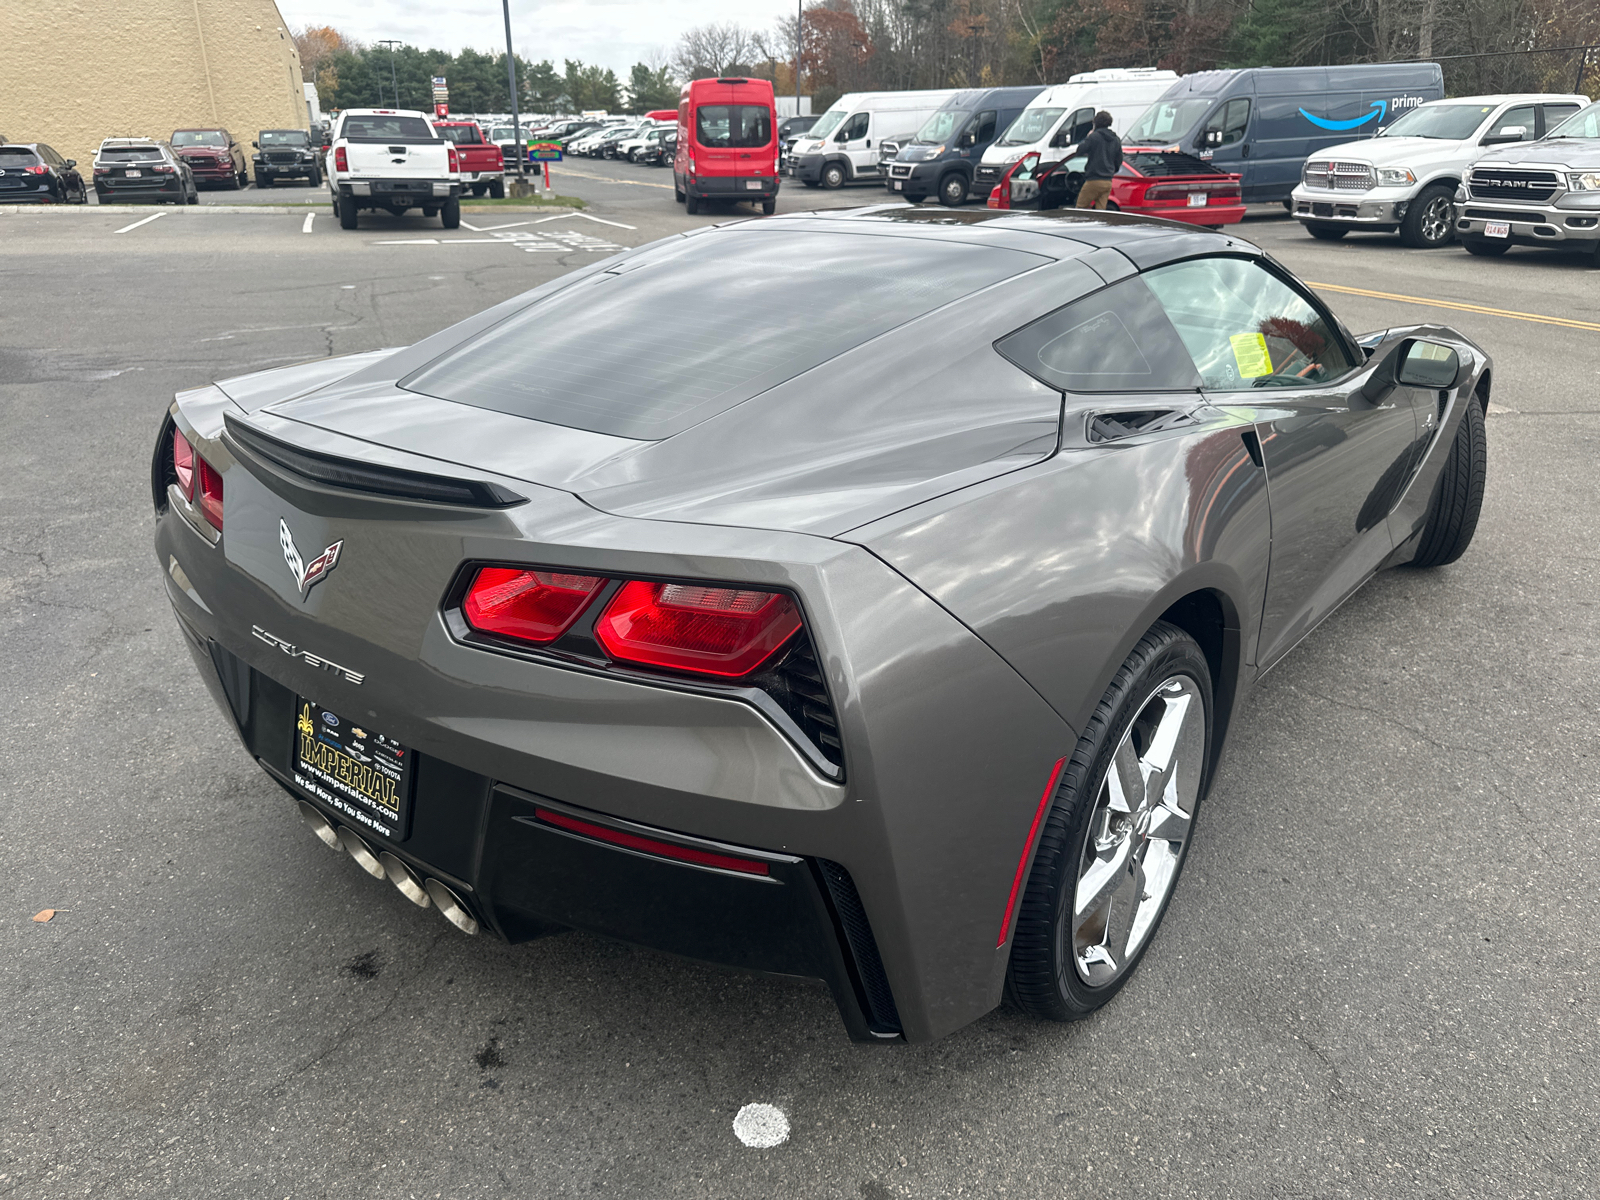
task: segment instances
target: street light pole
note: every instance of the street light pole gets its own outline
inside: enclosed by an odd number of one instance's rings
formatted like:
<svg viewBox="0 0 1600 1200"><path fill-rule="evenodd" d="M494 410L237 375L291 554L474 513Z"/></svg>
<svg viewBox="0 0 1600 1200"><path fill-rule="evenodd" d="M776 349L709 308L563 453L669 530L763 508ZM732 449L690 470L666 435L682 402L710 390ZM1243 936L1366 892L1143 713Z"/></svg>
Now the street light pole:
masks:
<svg viewBox="0 0 1600 1200"><path fill-rule="evenodd" d="M517 171L519 182L525 181L526 154L520 131L520 118L509 8L509 0L503 0L503 10L505 26L507 55L508 80L513 118L513 128L517 157Z"/></svg>
<svg viewBox="0 0 1600 1200"><path fill-rule="evenodd" d="M393 39L382 39L377 42L389 47L391 55L391 79L394 96L394 104L396 109L401 107L398 95L398 90L395 72L394 47L403 42Z"/></svg>
<svg viewBox="0 0 1600 1200"><path fill-rule="evenodd" d="M795 70L795 79L796 117L800 116L801 80L801 68L803 48L803 12L804 0L797 0L797 48Z"/></svg>

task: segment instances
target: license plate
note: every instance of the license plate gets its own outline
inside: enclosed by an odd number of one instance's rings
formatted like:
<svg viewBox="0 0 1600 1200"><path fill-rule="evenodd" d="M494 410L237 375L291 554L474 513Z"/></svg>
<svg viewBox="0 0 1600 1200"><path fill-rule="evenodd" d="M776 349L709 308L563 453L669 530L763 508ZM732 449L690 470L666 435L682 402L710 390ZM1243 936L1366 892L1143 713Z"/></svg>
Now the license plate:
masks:
<svg viewBox="0 0 1600 1200"><path fill-rule="evenodd" d="M753 179L744 181L745 190L761 190L762 186L762 181Z"/></svg>
<svg viewBox="0 0 1600 1200"><path fill-rule="evenodd" d="M903 181L895 180L897 181L893 181L893 190L903 191Z"/></svg>
<svg viewBox="0 0 1600 1200"><path fill-rule="evenodd" d="M391 202L398 206L411 206L414 200L408 195L396 194L391 196Z"/></svg>
<svg viewBox="0 0 1600 1200"><path fill-rule="evenodd" d="M295 743L292 760L295 783L326 805L385 836L397 840L402 837L409 808L413 753L395 740L338 715L305 698L297 697Z"/></svg>
<svg viewBox="0 0 1600 1200"><path fill-rule="evenodd" d="M142 176L142 172L139 170L125 170L125 178L138 178Z"/></svg>
<svg viewBox="0 0 1600 1200"><path fill-rule="evenodd" d="M1511 226L1509 222L1498 222L1492 221L1485 224L1485 233L1486 237L1507 238L1511 235Z"/></svg>
<svg viewBox="0 0 1600 1200"><path fill-rule="evenodd" d="M1189 207L1206 207L1208 198L1206 193L1189 193L1187 201Z"/></svg>

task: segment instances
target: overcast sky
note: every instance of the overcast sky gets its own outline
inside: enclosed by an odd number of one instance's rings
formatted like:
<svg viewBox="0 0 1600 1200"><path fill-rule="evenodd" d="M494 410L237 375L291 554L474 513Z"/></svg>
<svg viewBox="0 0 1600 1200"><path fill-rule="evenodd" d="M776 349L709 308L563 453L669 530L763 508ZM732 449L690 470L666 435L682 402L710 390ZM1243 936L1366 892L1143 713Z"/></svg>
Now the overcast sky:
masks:
<svg viewBox="0 0 1600 1200"><path fill-rule="evenodd" d="M512 30L517 53L533 61L551 59L559 71L566 57L611 67L625 80L628 69L654 51L669 53L683 30L699 25L733 20L749 28L767 30L796 7L790 0L511 0ZM367 43L391 37L422 47L455 51L468 46L482 50L504 49L504 27L501 0L277 0L279 10L289 26L328 25Z"/></svg>

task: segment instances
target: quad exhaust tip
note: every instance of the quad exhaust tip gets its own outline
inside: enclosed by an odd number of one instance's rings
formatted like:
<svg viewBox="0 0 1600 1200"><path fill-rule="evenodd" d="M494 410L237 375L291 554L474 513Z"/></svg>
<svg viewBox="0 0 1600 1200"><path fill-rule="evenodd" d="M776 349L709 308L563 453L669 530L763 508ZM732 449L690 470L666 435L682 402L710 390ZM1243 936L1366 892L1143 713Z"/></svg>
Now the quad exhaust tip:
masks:
<svg viewBox="0 0 1600 1200"><path fill-rule="evenodd" d="M379 852L378 858L389 880L408 900L422 908L428 908L432 902L428 892L416 875L409 867L389 851Z"/></svg>
<svg viewBox="0 0 1600 1200"><path fill-rule="evenodd" d="M425 887L428 895L446 918L464 932L474 936L479 930L479 924L462 903L456 893L438 880L430 877L426 881Z"/></svg>
<svg viewBox="0 0 1600 1200"><path fill-rule="evenodd" d="M342 848L335 828L314 806L304 801L299 801L298 806L302 819L320 841L329 848L336 851Z"/></svg>
<svg viewBox="0 0 1600 1200"><path fill-rule="evenodd" d="M364 870L375 878L388 880L411 902L423 908L433 905L457 928L470 935L479 933L479 924L457 894L450 887L431 877L424 881L398 857L387 851L375 852L361 836L346 826L335 826L308 802L300 801L298 805L302 819L318 839L331 849L343 849Z"/></svg>

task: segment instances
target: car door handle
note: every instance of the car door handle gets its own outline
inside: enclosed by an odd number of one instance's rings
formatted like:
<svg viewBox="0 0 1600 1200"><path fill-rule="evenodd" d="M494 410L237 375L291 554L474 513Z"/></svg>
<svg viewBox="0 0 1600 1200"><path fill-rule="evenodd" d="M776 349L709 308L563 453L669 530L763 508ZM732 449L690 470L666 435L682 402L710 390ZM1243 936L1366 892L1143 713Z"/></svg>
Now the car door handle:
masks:
<svg viewBox="0 0 1600 1200"><path fill-rule="evenodd" d="M865 148L871 148L872 143L870 138L865 140Z"/></svg>
<svg viewBox="0 0 1600 1200"><path fill-rule="evenodd" d="M1242 158L1249 158L1249 145L1246 143L1241 144L1241 149L1240 153Z"/></svg>

